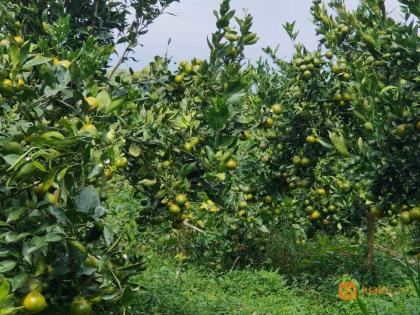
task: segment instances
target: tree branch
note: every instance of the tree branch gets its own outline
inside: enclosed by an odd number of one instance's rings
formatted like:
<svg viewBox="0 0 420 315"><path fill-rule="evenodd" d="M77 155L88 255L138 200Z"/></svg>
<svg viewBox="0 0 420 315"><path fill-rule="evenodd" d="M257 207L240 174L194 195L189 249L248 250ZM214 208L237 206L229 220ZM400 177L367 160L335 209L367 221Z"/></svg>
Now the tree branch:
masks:
<svg viewBox="0 0 420 315"><path fill-rule="evenodd" d="M91 25L93 29L95 26L98 14L99 2L99 0L95 0L94 3L94 9L92 19L92 23Z"/></svg>
<svg viewBox="0 0 420 315"><path fill-rule="evenodd" d="M188 221L183 221L183 224L188 227L196 231L201 233L205 234L207 233L203 230L187 222Z"/></svg>

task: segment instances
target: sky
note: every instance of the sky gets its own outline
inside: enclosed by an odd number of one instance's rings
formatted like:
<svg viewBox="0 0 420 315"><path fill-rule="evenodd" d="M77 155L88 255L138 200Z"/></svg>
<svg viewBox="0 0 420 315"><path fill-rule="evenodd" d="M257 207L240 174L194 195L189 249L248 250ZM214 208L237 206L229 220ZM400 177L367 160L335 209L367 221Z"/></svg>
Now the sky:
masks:
<svg viewBox="0 0 420 315"><path fill-rule="evenodd" d="M219 9L220 0L180 0L179 4L174 2L166 11L172 14L165 14L159 17L149 28L149 33L140 38L141 46L136 47L133 56L139 61L135 62L131 61L127 64L135 70L141 68L153 59L154 55L163 55L167 50L168 56L172 56L174 61L189 60L195 57L205 59L210 54L206 39L215 29L215 17L212 12ZM247 48L246 55L250 60L255 60L264 54L260 49L269 46L274 47L279 45L278 56L288 58L293 54L293 45L282 27L283 23L296 21L295 29L300 31L296 41L302 43L309 49L315 49L317 45L314 27L311 20L310 11L312 0L231 0L231 8L236 10L236 15L243 16L245 9L254 16L254 22L253 31L257 33L260 38L259 42L255 45ZM387 12L397 19L400 15L399 4L398 0L386 0ZM345 0L346 7L352 9L356 7L359 0ZM168 47L169 37L172 41Z"/></svg>

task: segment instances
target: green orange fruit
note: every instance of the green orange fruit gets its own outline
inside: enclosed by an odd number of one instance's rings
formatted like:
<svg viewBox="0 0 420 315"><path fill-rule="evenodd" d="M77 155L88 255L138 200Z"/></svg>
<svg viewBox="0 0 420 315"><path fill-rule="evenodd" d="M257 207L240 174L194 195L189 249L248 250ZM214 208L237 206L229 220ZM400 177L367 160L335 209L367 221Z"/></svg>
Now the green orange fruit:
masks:
<svg viewBox="0 0 420 315"><path fill-rule="evenodd" d="M337 212L337 208L334 204L330 204L328 207L328 212L332 213L336 213Z"/></svg>
<svg viewBox="0 0 420 315"><path fill-rule="evenodd" d="M335 65L332 65L331 69L334 74L339 74L340 72L340 66L337 64L333 64Z"/></svg>
<svg viewBox="0 0 420 315"><path fill-rule="evenodd" d="M42 311L48 307L45 297L40 293L36 291L30 291L24 298L23 302L23 306L26 311L30 313L38 313Z"/></svg>
<svg viewBox="0 0 420 315"><path fill-rule="evenodd" d="M311 77L312 75L311 71L310 70L306 70L305 72L304 70L303 77L307 79Z"/></svg>
<svg viewBox="0 0 420 315"><path fill-rule="evenodd" d="M328 59L332 59L334 56L333 52L329 51L328 51L325 53L325 57Z"/></svg>
<svg viewBox="0 0 420 315"><path fill-rule="evenodd" d="M231 159L227 161L226 164L226 168L229 170L235 170L237 167L237 162L235 160Z"/></svg>
<svg viewBox="0 0 420 315"><path fill-rule="evenodd" d="M319 219L321 215L319 211L315 210L315 212L314 210L310 216L311 221L315 221Z"/></svg>
<svg viewBox="0 0 420 315"><path fill-rule="evenodd" d="M380 218L383 214L382 210L378 207L376 206L372 206L370 209L370 213L375 216L375 217Z"/></svg>
<svg viewBox="0 0 420 315"><path fill-rule="evenodd" d="M79 297L74 299L71 305L71 310L70 314L73 315L88 315L92 314L92 305L89 301L82 297Z"/></svg>
<svg viewBox="0 0 420 315"><path fill-rule="evenodd" d="M269 204L271 204L273 202L273 198L269 195L264 196L264 200L263 198L264 203Z"/></svg>
<svg viewBox="0 0 420 315"><path fill-rule="evenodd" d="M420 207L415 207L413 208L409 211L410 217L413 221L420 221Z"/></svg>
<svg viewBox="0 0 420 315"><path fill-rule="evenodd" d="M118 158L115 162L115 167L118 168L123 168L127 165L128 161L126 157L122 157Z"/></svg>
<svg viewBox="0 0 420 315"><path fill-rule="evenodd" d="M308 135L305 140L306 140L307 143L311 143L312 144L317 142L319 140L313 135Z"/></svg>
<svg viewBox="0 0 420 315"><path fill-rule="evenodd" d="M309 166L310 162L310 159L306 157L303 157L300 162L301 165L305 167Z"/></svg>
<svg viewBox="0 0 420 315"><path fill-rule="evenodd" d="M410 224L412 220L411 215L410 217L410 212L408 211L402 211L400 214L400 219L403 224L406 225Z"/></svg>
<svg viewBox="0 0 420 315"><path fill-rule="evenodd" d="M242 200L240 202L239 200L238 207L239 209L243 209L247 207L247 205L248 205L246 201Z"/></svg>
<svg viewBox="0 0 420 315"><path fill-rule="evenodd" d="M326 196L327 193L325 189L323 188L318 188L317 190L316 188L316 193L321 196Z"/></svg>
<svg viewBox="0 0 420 315"><path fill-rule="evenodd" d="M270 118L265 119L264 123L263 121L263 126L267 128L271 128L272 127L274 123L273 119L269 117Z"/></svg>
<svg viewBox="0 0 420 315"><path fill-rule="evenodd" d="M184 144L184 150L189 153L192 152L192 151L194 147L194 145L192 143L188 142Z"/></svg>
<svg viewBox="0 0 420 315"><path fill-rule="evenodd" d="M20 143L15 142L11 141L6 143L1 146L1 151L2 151L4 155L14 154L18 155L22 155L23 153L23 149Z"/></svg>
<svg viewBox="0 0 420 315"><path fill-rule="evenodd" d="M174 215L177 215L181 213L181 208L176 204L171 204L169 207L169 212Z"/></svg>
<svg viewBox="0 0 420 315"><path fill-rule="evenodd" d="M271 109L274 114L278 114L282 113L283 109L283 106L280 104L273 104L271 107Z"/></svg>
<svg viewBox="0 0 420 315"><path fill-rule="evenodd" d="M174 79L175 83L179 84L183 82L184 78L185 77L181 74L177 74L179 75L176 75Z"/></svg>
<svg viewBox="0 0 420 315"><path fill-rule="evenodd" d="M178 194L175 198L176 204L181 207L182 206L186 205L185 204L188 200L185 194Z"/></svg>
<svg viewBox="0 0 420 315"><path fill-rule="evenodd" d="M403 137L406 133L406 126L407 128L406 124L402 124L398 125L396 129L396 133L399 137Z"/></svg>

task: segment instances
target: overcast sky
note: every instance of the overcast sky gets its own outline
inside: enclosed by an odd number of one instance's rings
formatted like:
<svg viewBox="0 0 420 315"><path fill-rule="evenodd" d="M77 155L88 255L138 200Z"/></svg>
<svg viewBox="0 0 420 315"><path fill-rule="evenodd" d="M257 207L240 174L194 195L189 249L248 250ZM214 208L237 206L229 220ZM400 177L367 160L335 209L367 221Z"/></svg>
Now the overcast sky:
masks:
<svg viewBox="0 0 420 315"><path fill-rule="evenodd" d="M220 0L180 0L179 4L174 2L167 11L175 15L166 14L158 18L150 28L149 33L139 39L142 46L136 47L134 56L139 62L129 62L128 65L137 70L152 60L155 55L162 55L166 52L168 40L171 37L171 43L168 48L168 56L172 56L175 61L196 57L205 59L208 55L209 51L206 41L207 36L215 30L215 17L212 10L217 10L220 4ZM293 47L281 24L288 22L296 21L296 29L300 31L297 40L310 49L316 48L316 39L309 9L313 0L231 0L231 7L236 10L236 15L243 16L243 9L248 10L254 17L254 30L260 38L259 42L254 46L247 48L246 55L253 61L263 54L260 48L264 47L280 45L279 52L280 57L290 57L293 51ZM386 0L387 10L394 17L400 17L398 0ZM346 6L354 9L359 0L345 0Z"/></svg>

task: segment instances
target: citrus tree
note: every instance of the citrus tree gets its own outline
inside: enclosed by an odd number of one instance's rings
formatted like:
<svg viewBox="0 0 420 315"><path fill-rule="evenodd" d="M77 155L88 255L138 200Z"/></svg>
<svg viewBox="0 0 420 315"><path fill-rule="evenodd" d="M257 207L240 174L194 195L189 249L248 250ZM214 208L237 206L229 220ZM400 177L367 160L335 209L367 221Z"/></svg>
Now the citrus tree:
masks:
<svg viewBox="0 0 420 315"><path fill-rule="evenodd" d="M182 61L176 71L170 71L169 60L160 57L141 70L117 77L124 82L119 92L128 100L122 107L136 111L122 110L120 119L111 130L126 130L124 152L121 164L128 166L121 171L116 168L109 171L124 174L136 189L141 201L141 208L137 222L142 228L149 222L159 223L171 219L173 228L187 227L199 236L192 238L190 232L177 232L176 237L184 239L183 248L189 253L218 266L264 260L265 243L269 232L291 224L295 229L300 243L320 229L327 233L355 233L355 228L367 226L369 245L369 270L372 264L373 235L375 218L389 216L389 225L398 225L400 216L404 224L418 220L418 197L416 187L419 175L416 158L418 135L418 105L416 57L417 25L413 19L417 12L414 3L403 1L402 10L406 15L406 21L398 22L386 16L381 2L367 1L352 12L345 9L343 1L331 1L328 7L315 0L312 12L319 37L320 48L312 53L298 43L292 62L277 59L272 48L264 49L273 58L274 64L260 61L255 65L245 65L244 47L256 43L258 37L251 31L252 17L237 18L228 1L223 1L216 15L216 31L208 40L210 55L208 60ZM284 27L293 41L297 39L293 24L287 23Z"/></svg>
<svg viewBox="0 0 420 315"><path fill-rule="evenodd" d="M196 59L180 62L177 70L171 72L168 59L158 57L143 69L121 77L127 82L121 90L131 101L124 105L128 108L136 108L136 112L122 111L120 120L113 128L117 130L123 129L127 131L124 151L128 167L121 171L133 185L142 199L142 205L137 222L142 226L149 222L159 223L168 218L172 221L172 227L178 229L183 225L187 231L202 233L193 241L189 241L190 237L184 238L189 254L198 256L222 267L224 258L230 264L238 257L259 257L251 241L256 234L268 233L267 227L274 214L274 202L259 183L264 180L255 175L263 172L264 163L260 158L259 144L254 140L253 131L266 124L264 114L266 110L252 92L255 75L253 68L245 64L244 47L257 43L258 37L251 31L252 17L247 14L243 18L235 17L235 12L230 9L229 1L223 1L219 11L215 13L217 30L207 39L211 54L206 61Z"/></svg>
<svg viewBox="0 0 420 315"><path fill-rule="evenodd" d="M121 62L125 61L128 51L135 45L137 37L145 33L148 25L173 1L131 1L127 4L110 1L52 1L0 1L0 236L0 271L1 275L0 314L12 314L17 312L53 314L63 311L73 314L91 314L93 310L103 311L107 304L126 303L130 295L129 276L144 268L141 253L134 242L135 232L126 224L111 227L105 224L107 209L103 192L110 176L110 169L125 167L120 155L124 142L124 132L109 136L109 123L118 119L113 113L124 100L110 95L118 88L118 83L109 84L107 67L118 43L125 43L128 47L121 57Z"/></svg>
<svg viewBox="0 0 420 315"><path fill-rule="evenodd" d="M408 224L419 220L418 193L419 172L417 155L419 130L418 76L416 43L418 39L418 10L414 2L401 1L406 20L398 22L386 15L383 1L365 1L353 12L346 9L343 1L330 1L328 8L315 0L312 10L320 45L320 50L311 52L296 43L296 52L291 62L285 62L276 58L273 49L265 50L273 56L279 70L269 75L263 68L260 74L258 94L265 99L267 104L281 103L281 116L272 124L278 136L270 141L268 148L276 152L272 165L273 185L277 182L282 208L287 209L296 229L304 236L309 221L308 236L319 229L332 234L341 231L352 233L356 228L367 224L368 242L368 270L372 268L374 223L377 218L387 218L389 225ZM285 28L294 42L296 34L293 28L294 24L286 23Z"/></svg>

